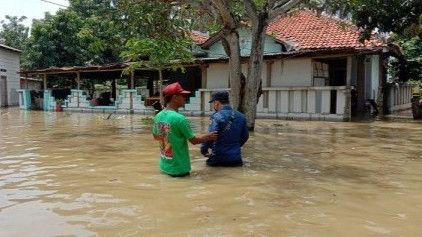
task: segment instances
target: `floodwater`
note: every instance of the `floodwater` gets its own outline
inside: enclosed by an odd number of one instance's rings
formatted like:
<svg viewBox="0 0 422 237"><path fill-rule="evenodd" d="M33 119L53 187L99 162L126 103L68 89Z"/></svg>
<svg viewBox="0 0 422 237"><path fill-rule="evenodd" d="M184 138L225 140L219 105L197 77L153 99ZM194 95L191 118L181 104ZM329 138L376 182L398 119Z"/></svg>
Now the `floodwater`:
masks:
<svg viewBox="0 0 422 237"><path fill-rule="evenodd" d="M239 168L207 168L196 146L190 145L193 171L190 177L173 178L158 172L158 146L151 136L149 120L140 116L114 115L107 119L107 114L59 113L30 112L12 108L0 110L0 236L116 236L322 236L422 236L422 123L404 120L391 122L345 123L259 120L255 131L244 149L245 165ZM192 118L193 127L199 132L205 131L208 121L204 118Z"/></svg>

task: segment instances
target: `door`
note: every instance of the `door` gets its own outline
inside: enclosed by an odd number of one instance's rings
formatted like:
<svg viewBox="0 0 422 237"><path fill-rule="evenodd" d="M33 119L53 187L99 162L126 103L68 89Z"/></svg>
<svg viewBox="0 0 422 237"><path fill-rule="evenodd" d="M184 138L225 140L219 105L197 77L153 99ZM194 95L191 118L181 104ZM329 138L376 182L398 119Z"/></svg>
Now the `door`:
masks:
<svg viewBox="0 0 422 237"><path fill-rule="evenodd" d="M7 80L6 76L0 76L0 107L3 107L8 105L8 97L7 84Z"/></svg>

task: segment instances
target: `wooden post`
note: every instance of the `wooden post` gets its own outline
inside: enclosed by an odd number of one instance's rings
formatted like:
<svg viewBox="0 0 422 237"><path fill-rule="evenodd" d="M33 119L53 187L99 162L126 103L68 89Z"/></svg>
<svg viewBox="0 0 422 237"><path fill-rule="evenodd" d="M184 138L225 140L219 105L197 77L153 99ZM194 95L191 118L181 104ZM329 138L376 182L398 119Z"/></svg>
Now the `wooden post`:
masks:
<svg viewBox="0 0 422 237"><path fill-rule="evenodd" d="M46 90L47 88L47 74L43 74L43 89Z"/></svg>
<svg viewBox="0 0 422 237"><path fill-rule="evenodd" d="M76 77L77 85L77 90L80 90L80 74L81 73L77 72L77 79Z"/></svg>
<svg viewBox="0 0 422 237"><path fill-rule="evenodd" d="M134 108L134 103L133 98L134 100L133 96L133 92L131 90L130 95L130 112L131 114L134 113L133 106ZM134 89L135 88L134 81L134 71L132 71L130 77L130 89Z"/></svg>
<svg viewBox="0 0 422 237"><path fill-rule="evenodd" d="M81 73L77 72L77 79L76 77L77 85L77 91L78 89L77 94L77 106L79 109L80 105L80 98L79 100L80 94L79 96L80 91L79 93L80 87L80 74Z"/></svg>
<svg viewBox="0 0 422 237"><path fill-rule="evenodd" d="M27 90L29 86L28 85L28 74L25 74L25 86Z"/></svg>
<svg viewBox="0 0 422 237"><path fill-rule="evenodd" d="M131 72L130 81L130 89L134 89L135 87L134 75L134 71Z"/></svg>
<svg viewBox="0 0 422 237"><path fill-rule="evenodd" d="M207 87L207 71L208 65L201 64L200 69L201 67L201 87L204 89L208 88Z"/></svg>
<svg viewBox="0 0 422 237"><path fill-rule="evenodd" d="M384 111L385 97L387 96L384 96L385 90L384 90L386 82L386 75L385 70L386 58L385 60L382 53L380 53L379 56L379 63L378 67L379 73L379 79L378 77L379 83L378 94L376 100L377 107L378 111L378 116L382 118L384 115Z"/></svg>
<svg viewBox="0 0 422 237"><path fill-rule="evenodd" d="M351 84L352 64L352 60L353 60L352 56L348 56L347 58L346 75L346 81L345 102L345 106L344 110L343 121L351 121Z"/></svg>

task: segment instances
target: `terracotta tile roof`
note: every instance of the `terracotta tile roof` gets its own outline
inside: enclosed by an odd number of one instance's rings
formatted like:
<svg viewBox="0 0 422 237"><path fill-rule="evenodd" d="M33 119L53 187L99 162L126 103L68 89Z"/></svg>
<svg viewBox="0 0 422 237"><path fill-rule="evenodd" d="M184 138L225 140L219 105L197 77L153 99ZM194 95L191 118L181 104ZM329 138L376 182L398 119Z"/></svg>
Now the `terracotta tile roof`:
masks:
<svg viewBox="0 0 422 237"><path fill-rule="evenodd" d="M337 19L323 15L318 17L314 12L307 10L303 10L292 14L291 16L280 18L269 24L267 30L267 34L274 36L277 40L286 42L294 45L296 50L307 50L311 49L315 50L334 49L369 49L386 45L380 40L374 38L365 42L364 44L359 42L359 31L357 27L349 23L343 22Z"/></svg>
<svg viewBox="0 0 422 237"><path fill-rule="evenodd" d="M205 42L209 37L203 34L201 34L197 32L190 32L190 38L197 44L201 44Z"/></svg>

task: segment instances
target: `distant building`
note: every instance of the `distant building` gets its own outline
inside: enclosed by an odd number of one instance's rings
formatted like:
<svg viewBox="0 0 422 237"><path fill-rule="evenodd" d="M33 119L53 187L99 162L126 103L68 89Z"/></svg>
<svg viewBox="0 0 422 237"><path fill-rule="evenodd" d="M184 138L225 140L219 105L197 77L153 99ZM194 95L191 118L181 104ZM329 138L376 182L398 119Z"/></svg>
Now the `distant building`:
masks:
<svg viewBox="0 0 422 237"><path fill-rule="evenodd" d="M20 55L21 51L17 49L1 44L0 45L0 107L9 106L14 106L19 104L19 100L18 89L20 89L20 77L19 73L20 69Z"/></svg>

